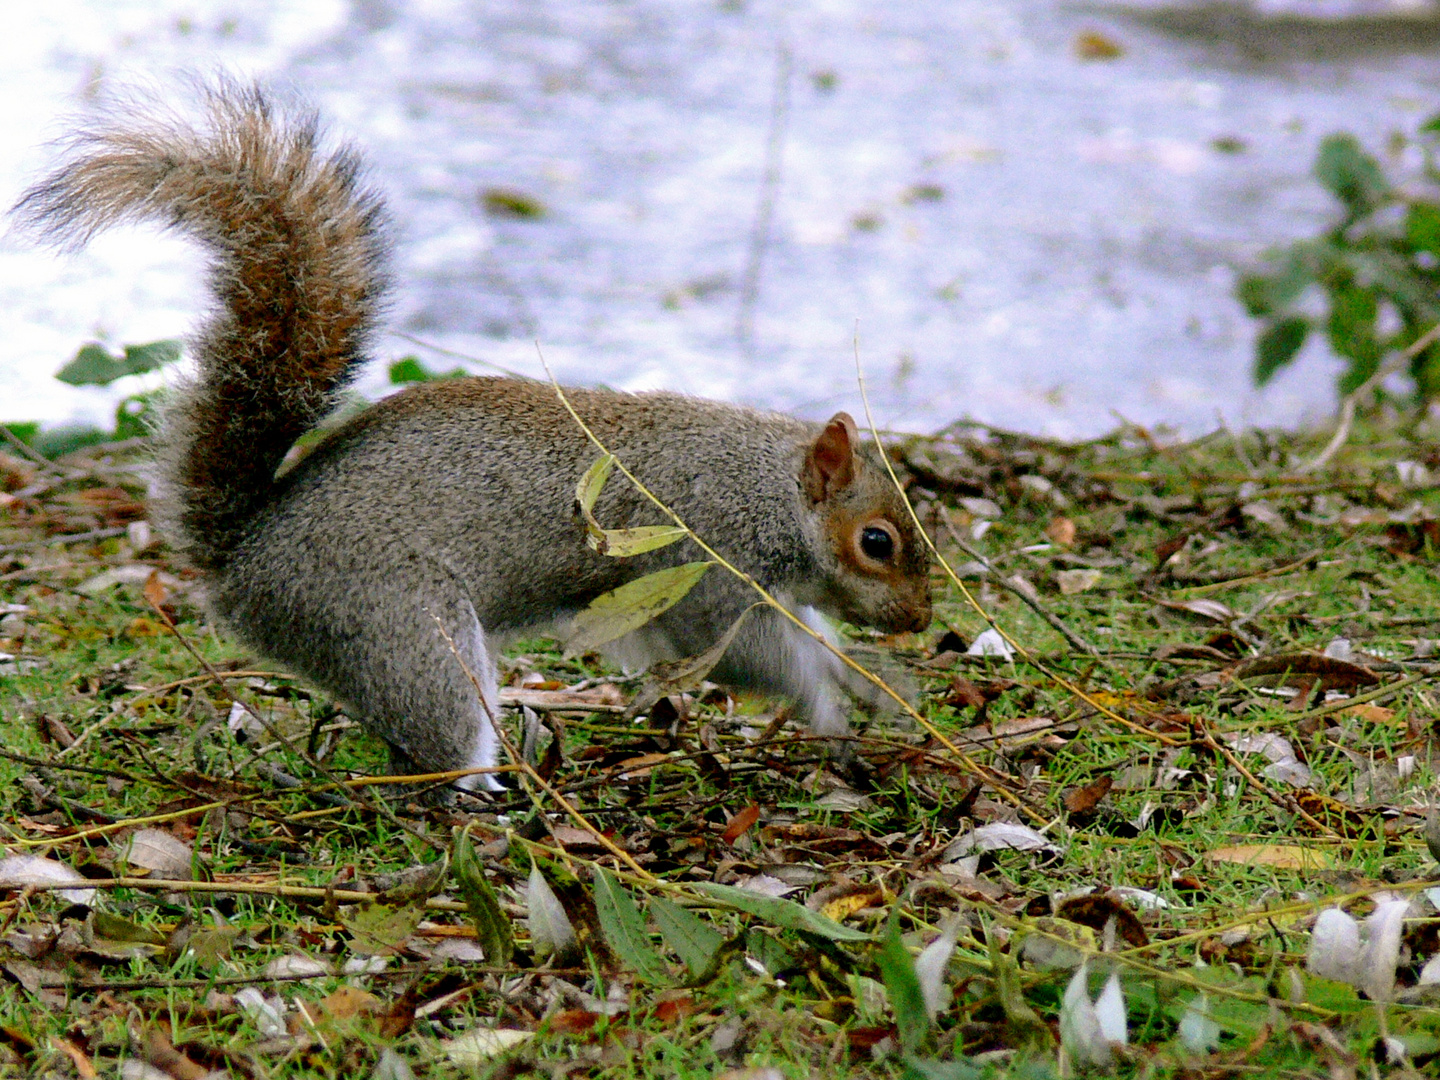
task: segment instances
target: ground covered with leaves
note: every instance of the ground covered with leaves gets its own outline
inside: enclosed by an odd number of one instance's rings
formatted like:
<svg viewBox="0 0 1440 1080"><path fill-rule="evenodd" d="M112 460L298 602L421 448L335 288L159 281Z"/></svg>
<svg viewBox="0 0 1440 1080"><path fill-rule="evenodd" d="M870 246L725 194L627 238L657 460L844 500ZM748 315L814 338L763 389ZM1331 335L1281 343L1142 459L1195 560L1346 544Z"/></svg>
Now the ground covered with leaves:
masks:
<svg viewBox="0 0 1440 1080"><path fill-rule="evenodd" d="M148 527L139 442L91 448L51 462L15 441L0 460L0 777L0 1075L171 1077L207 1076L901 1077L937 1080L1107 1072L1153 1076L1347 1076L1428 1071L1440 1055L1440 892L1426 822L1435 789L1440 626L1434 572L1440 537L1440 444L1378 424L1327 456L1322 437L1223 432L1183 444L1135 428L1072 446L971 426L895 446L909 495L955 575L936 570L937 620L929 634L882 640L855 634L854 655L915 703L859 722L850 760L791 724L782 705L625 676L539 640L509 652L506 695L512 794L437 806L431 778L377 786L385 750L326 700L240 650L206 621L195 585Z"/></svg>

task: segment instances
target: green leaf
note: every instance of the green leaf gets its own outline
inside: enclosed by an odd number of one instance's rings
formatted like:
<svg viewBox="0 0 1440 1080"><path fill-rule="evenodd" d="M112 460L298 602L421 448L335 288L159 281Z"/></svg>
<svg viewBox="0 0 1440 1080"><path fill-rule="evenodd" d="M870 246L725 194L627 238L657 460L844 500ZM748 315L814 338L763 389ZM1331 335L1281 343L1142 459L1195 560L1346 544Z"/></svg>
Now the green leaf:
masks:
<svg viewBox="0 0 1440 1080"><path fill-rule="evenodd" d="M832 940L857 942L874 940L872 935L844 925L794 902L761 894L731 886L708 882L697 882L691 887L728 907L754 915L779 928L813 933Z"/></svg>
<svg viewBox="0 0 1440 1080"><path fill-rule="evenodd" d="M657 956L645 928L643 915L633 899L613 875L597 865L593 876L596 911L605 941L615 955L647 981L658 983L670 982L668 972Z"/></svg>
<svg viewBox="0 0 1440 1080"><path fill-rule="evenodd" d="M1418 129L1419 133L1440 134L1440 114L1436 114L1423 123Z"/></svg>
<svg viewBox="0 0 1440 1080"><path fill-rule="evenodd" d="M513 931L510 922L501 909L497 898L484 873L470 840L470 831L468 827L459 833L456 839L452 859L452 866L477 934L477 940L483 951L488 964L501 967L509 964L514 952Z"/></svg>
<svg viewBox="0 0 1440 1080"><path fill-rule="evenodd" d="M1430 283L1415 272L1413 264L1394 252L1371 245L1363 249L1351 247L1334 249L1335 262L1349 271L1355 278L1396 304L1411 319L1429 324L1440 318L1440 304ZM1347 284L1342 275L1339 285Z"/></svg>
<svg viewBox="0 0 1440 1080"><path fill-rule="evenodd" d="M1236 295L1252 317L1266 317L1284 312L1316 279L1316 263L1314 245L1306 243L1296 243L1283 254L1283 262L1272 275L1255 274L1242 277L1237 284Z"/></svg>
<svg viewBox="0 0 1440 1080"><path fill-rule="evenodd" d="M122 360L113 356L99 344L92 343L82 346L73 359L55 375L58 380L71 385L107 385L128 374Z"/></svg>
<svg viewBox="0 0 1440 1080"><path fill-rule="evenodd" d="M1264 386L1280 368L1289 363L1304 344L1310 329L1309 323L1305 318L1293 317L1270 323L1257 338L1254 376L1257 386Z"/></svg>
<svg viewBox="0 0 1440 1080"><path fill-rule="evenodd" d="M599 596L575 616L566 650L571 654L582 653L619 638L647 623L682 600L714 563L702 560L668 568L646 575Z"/></svg>
<svg viewBox="0 0 1440 1080"><path fill-rule="evenodd" d="M689 970L693 978L699 978L707 971L725 942L724 936L687 909L659 896L650 899L649 910L663 939L679 956Z"/></svg>
<svg viewBox="0 0 1440 1080"><path fill-rule="evenodd" d="M183 348L178 340L164 339L140 345L128 345L124 347L124 357L123 362L128 374L137 374L158 369L163 366L178 361Z"/></svg>
<svg viewBox="0 0 1440 1080"><path fill-rule="evenodd" d="M126 346L121 356L113 355L99 343L89 343L81 347L73 359L56 374L56 378L70 385L107 385L121 378L154 370L179 358L182 349L179 342L167 339L140 345Z"/></svg>
<svg viewBox="0 0 1440 1080"><path fill-rule="evenodd" d="M467 377L467 373L462 369L457 367L448 372L436 372L423 365L419 359L412 355L392 363L388 369L389 382L393 385L401 385Z"/></svg>
<svg viewBox="0 0 1440 1080"><path fill-rule="evenodd" d="M1330 313L1327 323L1327 334L1332 349L1338 354L1353 361L1342 383L1342 392L1348 392L1364 382L1378 367L1381 357L1381 347L1375 332L1378 304L1375 291L1351 286L1332 292Z"/></svg>
<svg viewBox="0 0 1440 1080"><path fill-rule="evenodd" d="M914 962L902 940L899 923L901 904L897 901L890 912L878 959L878 965L895 1017L901 1045L906 1053L914 1053L930 1034L931 1024Z"/></svg>
<svg viewBox="0 0 1440 1080"><path fill-rule="evenodd" d="M1440 256L1440 207L1431 202L1418 201L1410 204L1407 212L1405 226L1407 240L1412 248Z"/></svg>
<svg viewBox="0 0 1440 1080"><path fill-rule="evenodd" d="M1352 221L1370 213L1389 195L1390 187L1378 162L1363 150L1358 140L1351 134L1336 134L1323 139L1314 167L1315 178L1343 203Z"/></svg>
<svg viewBox="0 0 1440 1080"><path fill-rule="evenodd" d="M350 949L360 955L394 955L400 951L419 924L425 911L423 902L397 906L372 902L361 906L348 916L342 915L339 920L351 935ZM486 959L491 956L487 950Z"/></svg>
<svg viewBox="0 0 1440 1080"><path fill-rule="evenodd" d="M580 509L588 518L617 460L613 454L606 453L595 461L582 476L576 487L576 501Z"/></svg>

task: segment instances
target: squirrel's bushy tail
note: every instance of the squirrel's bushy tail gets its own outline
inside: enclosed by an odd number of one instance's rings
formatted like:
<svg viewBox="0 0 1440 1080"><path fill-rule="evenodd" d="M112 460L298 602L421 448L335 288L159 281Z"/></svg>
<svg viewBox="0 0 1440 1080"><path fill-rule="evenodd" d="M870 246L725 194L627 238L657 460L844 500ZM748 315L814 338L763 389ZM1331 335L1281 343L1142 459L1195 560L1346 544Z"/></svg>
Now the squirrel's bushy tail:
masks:
<svg viewBox="0 0 1440 1080"><path fill-rule="evenodd" d="M160 475L173 537L200 568L219 571L275 485L275 471L294 442L334 407L338 391L357 373L379 314L385 284L386 231L380 199L359 185L360 160L350 150L322 151L314 116L284 116L261 91L227 82L204 90L205 122L145 119L137 110L83 130L73 138L64 164L25 194L16 208L19 217L56 243L78 247L109 226L128 221L159 221L200 241L210 252L214 309L192 338L198 374L166 412Z"/></svg>

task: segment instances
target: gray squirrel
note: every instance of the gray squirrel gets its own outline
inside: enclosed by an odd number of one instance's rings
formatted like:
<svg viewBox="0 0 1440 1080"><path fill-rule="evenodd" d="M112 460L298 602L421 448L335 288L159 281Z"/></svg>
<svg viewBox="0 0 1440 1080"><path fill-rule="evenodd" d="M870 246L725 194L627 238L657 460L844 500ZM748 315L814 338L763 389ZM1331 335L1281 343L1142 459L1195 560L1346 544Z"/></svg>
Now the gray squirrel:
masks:
<svg viewBox="0 0 1440 1080"><path fill-rule="evenodd" d="M158 519L185 559L201 572L212 613L246 644L324 690L391 745L394 767L433 771L496 767L497 645L510 636L561 623L601 594L657 569L703 557L690 540L625 560L591 551L575 501L576 482L599 455L545 382L480 376L417 385L379 402L331 432L292 468L281 468L297 439L325 419L364 362L385 302L389 241L381 199L362 186L355 152L323 149L314 117L281 110L260 90L227 82L201 90L206 120L198 125L121 113L76 134L62 163L17 203L18 217L53 243L76 248L117 222L155 221L192 237L210 253L213 310L192 338L198 373L175 393L164 414L158 462ZM882 464L843 412L824 425L674 394L572 389L570 402L615 455L710 544L814 626L819 613L892 632L923 630L931 620L927 550ZM790 698L818 734L842 735L845 670L833 655L775 611L754 612L711 675L717 682ZM693 655L715 644L756 595L734 576L713 570L681 601L631 638L649 661ZM594 513L610 529L669 522L618 476L607 485ZM465 788L504 786L483 771L458 782ZM441 631L477 678L483 701Z"/></svg>

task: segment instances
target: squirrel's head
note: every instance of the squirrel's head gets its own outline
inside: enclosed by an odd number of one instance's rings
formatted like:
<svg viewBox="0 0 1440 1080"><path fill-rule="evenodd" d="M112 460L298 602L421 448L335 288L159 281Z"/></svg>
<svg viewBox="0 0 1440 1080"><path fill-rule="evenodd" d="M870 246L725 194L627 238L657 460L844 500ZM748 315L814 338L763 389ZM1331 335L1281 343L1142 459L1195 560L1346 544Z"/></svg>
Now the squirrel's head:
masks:
<svg viewBox="0 0 1440 1080"><path fill-rule="evenodd" d="M893 481L871 447L863 446L852 418L842 411L834 416L807 447L800 475L802 493L819 519L820 535L829 572L825 595L817 599L818 607L857 625L870 625L888 633L925 630L932 618L929 582L930 553Z"/></svg>

